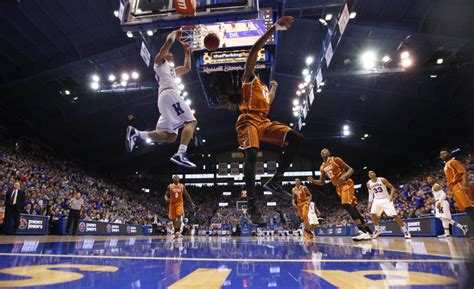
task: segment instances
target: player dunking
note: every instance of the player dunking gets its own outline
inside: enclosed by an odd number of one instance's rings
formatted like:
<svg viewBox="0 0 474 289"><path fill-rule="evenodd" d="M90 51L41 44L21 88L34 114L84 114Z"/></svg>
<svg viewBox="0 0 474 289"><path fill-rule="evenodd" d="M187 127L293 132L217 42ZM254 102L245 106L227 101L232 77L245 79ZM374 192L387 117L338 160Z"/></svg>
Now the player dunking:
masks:
<svg viewBox="0 0 474 289"><path fill-rule="evenodd" d="M462 163L452 157L451 151L447 149L442 149L440 152L440 158L447 163L445 163L444 171L446 176L448 186L449 186L447 193L450 195L452 195L457 206L461 212L465 211L468 215L471 221L474 222L474 208L472 205L472 201L470 198L470 193L473 189L469 182L468 174L465 168Z"/></svg>
<svg viewBox="0 0 474 289"><path fill-rule="evenodd" d="M435 182L432 187L432 191L434 198L433 202L435 206L435 216L441 220L444 230L444 234L437 237L446 238L451 236L449 228L449 224L458 227L462 231L465 236L468 231L468 225L463 225L453 220L451 215L449 202L447 201L445 192L442 189L441 185Z"/></svg>
<svg viewBox="0 0 474 289"><path fill-rule="evenodd" d="M185 53L185 60L184 65L174 68L174 55L169 51L172 45L181 35L181 31L174 31L168 35L167 39L160 51L155 58L154 68L159 85L158 108L161 114L154 131L140 131L130 125L127 129L126 138L126 148L130 153L134 148L136 143L140 140L150 139L154 142L165 143L174 143L177 138L179 129L182 128L180 145L178 151L171 157L171 161L181 166L189 168L196 168L196 165L189 160L187 154L187 147L193 135L197 122L191 110L181 97L175 80L177 76L183 75L191 70L191 49L188 43L182 43Z"/></svg>
<svg viewBox="0 0 474 289"><path fill-rule="evenodd" d="M169 202L169 217L173 224L174 230L174 239L181 237L180 233L181 229L182 220L184 213L184 209L183 192L186 197L194 210L196 206L191 198L184 185L179 182L179 177L175 175L173 177L173 183L168 186L165 197L166 202Z"/></svg>
<svg viewBox="0 0 474 289"><path fill-rule="evenodd" d="M281 182L283 178L283 174L289 166L296 154L299 147L303 140L303 136L290 128L286 125L268 119L268 114L276 93L277 83L272 81L270 90L259 78L255 73L255 68L259 51L263 48L265 44L277 30L285 30L290 26L293 21L293 17L288 16L284 16L277 21L274 26L262 35L252 47L246 62L244 72L242 76L242 95L239 107L241 113L236 124L236 129L238 138L239 148L244 151L244 171L245 187L248 197L248 208L247 213L250 217L251 222L255 224L264 224L265 222L261 216L259 209L255 206L255 175L258 150L260 146L260 142L265 142L283 147L283 154L277 170L275 174L270 180L265 183L264 188L279 196L287 199L291 199L291 195L282 187Z"/></svg>
<svg viewBox="0 0 474 289"><path fill-rule="evenodd" d="M405 239L411 239L411 236L407 228L395 209L393 202L396 197L397 191L395 187L386 179L381 177L377 177L375 171L370 170L368 174L370 180L366 183L369 194L368 207L374 224L375 230L373 237L375 239L382 234L380 229L378 217L380 217L383 212L389 217L394 219L400 227L404 235ZM390 194L387 190L390 189Z"/></svg>
<svg viewBox="0 0 474 289"><path fill-rule="evenodd" d="M308 188L302 184L300 179L296 177L295 182L295 186L292 190L292 198L293 196L292 202L293 206L297 208L298 213L300 217L303 221L305 227L304 231L304 235L306 239L315 239L314 231L317 225L311 225L308 218L309 208L312 199L312 195Z"/></svg>
<svg viewBox="0 0 474 289"><path fill-rule="evenodd" d="M320 168L320 180L314 180L313 177L308 177L308 182L317 185L324 185L327 176L331 179L332 184L336 187L336 191L341 200L342 206L349 214L359 229L359 235L354 237L353 240L358 241L371 239L372 231L367 225L363 217L356 208L357 200L355 193L354 183L350 177L353 173L355 171L339 157L332 157L329 149L325 148L321 150L321 155L323 162Z"/></svg>

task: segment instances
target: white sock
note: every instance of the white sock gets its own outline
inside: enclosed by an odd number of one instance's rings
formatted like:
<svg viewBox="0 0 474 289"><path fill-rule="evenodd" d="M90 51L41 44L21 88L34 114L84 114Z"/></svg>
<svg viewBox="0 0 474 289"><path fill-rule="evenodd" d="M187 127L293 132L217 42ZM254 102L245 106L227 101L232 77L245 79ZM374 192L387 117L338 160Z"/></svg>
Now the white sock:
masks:
<svg viewBox="0 0 474 289"><path fill-rule="evenodd" d="M444 228L445 233L446 235L450 235L449 228L448 226L448 228Z"/></svg>
<svg viewBox="0 0 474 289"><path fill-rule="evenodd" d="M178 150L177 154L178 152L178 154L182 154L186 152L187 150L187 145L180 144Z"/></svg>
<svg viewBox="0 0 474 289"><path fill-rule="evenodd" d="M407 226L403 226L402 228L401 226L401 229L403 233L407 233L408 231L406 227Z"/></svg>
<svg viewBox="0 0 474 289"><path fill-rule="evenodd" d="M145 139L145 141L148 137L149 139L149 132L147 131L138 131L137 129L137 132L139 136L141 139Z"/></svg>
<svg viewBox="0 0 474 289"><path fill-rule="evenodd" d="M454 225L460 229L464 228L463 227L463 225L459 223L455 222Z"/></svg>
<svg viewBox="0 0 474 289"><path fill-rule="evenodd" d="M380 231L380 226L374 226L374 228L376 231Z"/></svg>

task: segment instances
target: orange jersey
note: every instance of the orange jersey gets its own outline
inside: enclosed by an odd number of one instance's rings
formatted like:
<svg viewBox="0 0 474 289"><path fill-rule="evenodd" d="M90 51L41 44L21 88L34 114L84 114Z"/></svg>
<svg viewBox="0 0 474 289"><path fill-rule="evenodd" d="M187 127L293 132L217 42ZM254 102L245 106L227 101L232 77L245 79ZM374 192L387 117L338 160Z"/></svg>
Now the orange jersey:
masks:
<svg viewBox="0 0 474 289"><path fill-rule="evenodd" d="M462 181L462 174L466 174L466 170L464 166L458 160L452 159L445 163L444 171L447 179L447 182L450 187L451 186L458 183Z"/></svg>
<svg viewBox="0 0 474 289"><path fill-rule="evenodd" d="M304 203L309 201L309 196L306 191L305 188L305 186L300 186L302 185L298 186L300 187L296 186L292 189L293 194L296 195L296 203L299 204Z"/></svg>
<svg viewBox="0 0 474 289"><path fill-rule="evenodd" d="M183 196L184 186L183 184L179 184L175 185L174 183L172 184L170 184L168 188L170 195L170 204L181 203L183 202Z"/></svg>
<svg viewBox="0 0 474 289"><path fill-rule="evenodd" d="M326 175L331 181L334 186L338 186L337 181L346 171L344 164L344 162L341 158L337 157L329 157L327 161L322 163L320 170L321 173Z"/></svg>
<svg viewBox="0 0 474 289"><path fill-rule="evenodd" d="M242 84L242 97L239 108L242 113L262 113L266 116L270 109L270 100L268 87L256 76L251 82Z"/></svg>

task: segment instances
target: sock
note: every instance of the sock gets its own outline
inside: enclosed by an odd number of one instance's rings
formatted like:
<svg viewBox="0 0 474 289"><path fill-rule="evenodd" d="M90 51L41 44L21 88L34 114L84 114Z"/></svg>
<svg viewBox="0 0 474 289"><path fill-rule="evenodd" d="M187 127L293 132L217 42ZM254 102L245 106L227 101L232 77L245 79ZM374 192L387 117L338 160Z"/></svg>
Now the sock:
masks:
<svg viewBox="0 0 474 289"><path fill-rule="evenodd" d="M450 234L449 230L449 226L448 228L444 228L444 231L446 235L449 235Z"/></svg>
<svg viewBox="0 0 474 289"><path fill-rule="evenodd" d="M453 220L453 225L460 229L464 228L463 227L463 225L461 225L461 224L454 221Z"/></svg>
<svg viewBox="0 0 474 289"><path fill-rule="evenodd" d="M407 233L408 231L406 227L407 226L403 226L402 228L401 226L401 229L403 233Z"/></svg>
<svg viewBox="0 0 474 289"><path fill-rule="evenodd" d="M187 150L187 146L188 145L180 144L177 152L178 154L182 154L186 152Z"/></svg>
<svg viewBox="0 0 474 289"><path fill-rule="evenodd" d="M248 203L248 209L253 210L255 199L255 175L257 158L258 150L255 148L250 148L245 150L245 155L243 168L244 172L245 190L247 191Z"/></svg>
<svg viewBox="0 0 474 289"><path fill-rule="evenodd" d="M288 143L287 144L284 149L281 156L281 160L278 167L276 172L272 179L273 181L277 182L281 182L284 173L288 168L296 155L300 146L304 139L303 135L302 135L297 132L290 130L287 134L284 141Z"/></svg>
<svg viewBox="0 0 474 289"><path fill-rule="evenodd" d="M138 131L137 129L137 132L140 138L146 140L148 137L149 139L149 132L147 131Z"/></svg>

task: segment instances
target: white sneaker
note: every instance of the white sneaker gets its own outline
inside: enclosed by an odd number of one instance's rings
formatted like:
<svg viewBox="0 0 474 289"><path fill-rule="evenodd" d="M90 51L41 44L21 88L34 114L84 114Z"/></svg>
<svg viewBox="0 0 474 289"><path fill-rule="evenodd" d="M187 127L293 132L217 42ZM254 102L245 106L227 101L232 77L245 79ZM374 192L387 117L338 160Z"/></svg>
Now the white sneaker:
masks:
<svg viewBox="0 0 474 289"><path fill-rule="evenodd" d="M438 238L448 238L452 236L449 234L442 234L444 235L439 235Z"/></svg>
<svg viewBox="0 0 474 289"><path fill-rule="evenodd" d="M377 230L375 230L372 236L372 239L377 239L382 233L381 231Z"/></svg>
<svg viewBox="0 0 474 289"><path fill-rule="evenodd" d="M410 233L411 232L408 231L404 232L404 238L407 239L411 239L412 238Z"/></svg>
<svg viewBox="0 0 474 289"><path fill-rule="evenodd" d="M132 152L134 148L136 143L138 140L139 136L135 128L131 126L128 126L126 132L126 141L125 143L126 149L128 152Z"/></svg>
<svg viewBox="0 0 474 289"><path fill-rule="evenodd" d="M352 240L356 241L371 240L371 236L367 233L361 232L359 232L359 235L353 237Z"/></svg>
<svg viewBox="0 0 474 289"><path fill-rule="evenodd" d="M469 229L468 225L463 225L461 229L462 233L463 231L464 236L466 236L468 232Z"/></svg>

